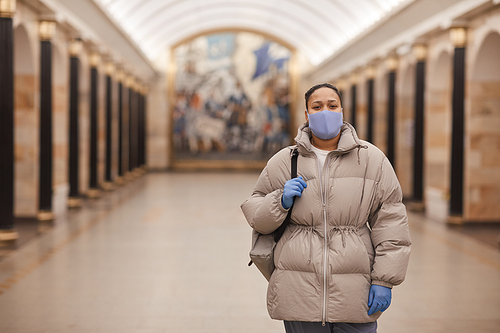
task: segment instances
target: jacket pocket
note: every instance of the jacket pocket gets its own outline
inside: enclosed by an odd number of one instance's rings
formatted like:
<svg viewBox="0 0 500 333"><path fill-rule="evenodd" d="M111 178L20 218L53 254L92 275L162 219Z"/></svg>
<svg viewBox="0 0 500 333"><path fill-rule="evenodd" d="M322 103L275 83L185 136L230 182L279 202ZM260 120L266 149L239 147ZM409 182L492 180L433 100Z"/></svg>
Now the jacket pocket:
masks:
<svg viewBox="0 0 500 333"><path fill-rule="evenodd" d="M295 225L296 229L292 231L291 235L276 249L275 256L275 263L276 267L286 270L309 272L313 272L315 271L312 257L318 252L316 249L317 248L318 240L312 238L318 238L316 232L314 232L312 227Z"/></svg>
<svg viewBox="0 0 500 333"><path fill-rule="evenodd" d="M332 274L370 274L371 270L371 263L366 246L363 240L360 236L357 231L351 230L336 230L331 234L330 251L330 269Z"/></svg>

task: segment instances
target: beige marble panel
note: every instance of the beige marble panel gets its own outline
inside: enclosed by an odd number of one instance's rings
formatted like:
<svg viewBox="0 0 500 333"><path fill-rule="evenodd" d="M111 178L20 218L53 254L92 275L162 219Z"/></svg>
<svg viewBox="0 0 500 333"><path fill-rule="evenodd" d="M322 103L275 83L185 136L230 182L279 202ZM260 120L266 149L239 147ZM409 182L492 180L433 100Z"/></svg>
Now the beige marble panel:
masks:
<svg viewBox="0 0 500 333"><path fill-rule="evenodd" d="M425 178L424 176L425 187L439 189L445 192L449 191L450 160L451 156L451 91L431 89L427 91L426 97L424 137L425 151L424 166Z"/></svg>
<svg viewBox="0 0 500 333"><path fill-rule="evenodd" d="M79 185L80 195L86 192L89 186L89 156L90 152L89 148L90 142L90 130L89 107L90 109L88 88L85 84L85 86L81 86L79 97L80 97L79 106L79 176Z"/></svg>
<svg viewBox="0 0 500 333"><path fill-rule="evenodd" d="M396 172L402 188L403 194L407 197L411 197L413 188L412 186L413 168L413 148L414 140L413 135L414 131L413 100L412 96L403 96L399 98L398 106L396 110L396 140L395 144L396 150Z"/></svg>
<svg viewBox="0 0 500 333"><path fill-rule="evenodd" d="M374 132L374 144L385 153L387 153L387 101L376 101L375 104L375 111L374 109L375 114L374 119L375 117Z"/></svg>
<svg viewBox="0 0 500 333"><path fill-rule="evenodd" d="M15 106L20 109L27 108L33 108L35 105L34 101L35 95L34 93L36 84L35 80L35 76L31 75L16 75L14 85L15 83Z"/></svg>
<svg viewBox="0 0 500 333"><path fill-rule="evenodd" d="M69 96L68 93L68 87L65 85L57 85L53 87L53 167L53 185L57 186L68 182L68 147L69 143L68 134L68 124L69 120L68 115L69 110L68 101Z"/></svg>
<svg viewBox="0 0 500 333"><path fill-rule="evenodd" d="M429 183L434 184L434 188L436 188L444 191L448 191L449 187L449 170L445 169L442 164L427 163L425 171L425 180Z"/></svg>
<svg viewBox="0 0 500 333"><path fill-rule="evenodd" d="M14 169L14 212L15 216L33 217L37 214L38 200L38 170L39 158L38 154L39 134L39 114L35 107L36 90L38 86L37 79L34 75L15 75L14 84L14 146L15 162Z"/></svg>
<svg viewBox="0 0 500 333"><path fill-rule="evenodd" d="M466 219L471 221L500 220L500 185L500 82L470 82L471 109L466 118L466 131L467 135L466 154L467 160L465 166L466 178L466 189L467 193L465 205Z"/></svg>
<svg viewBox="0 0 500 333"><path fill-rule="evenodd" d="M146 106L147 141L146 146L147 151L146 162L148 166L153 169L166 169L169 165L169 155L171 134L170 117L170 111L167 99L167 90L165 86L165 77L158 79L156 84L152 87L147 97ZM304 118L303 107L303 102L301 98L296 105L300 105L300 111L295 116L295 122L301 123ZM307 86L304 91L308 89Z"/></svg>
<svg viewBox="0 0 500 333"><path fill-rule="evenodd" d="M356 114L357 119L357 123L356 130L358 135L360 139L366 140L367 136L367 108L366 104L362 104L360 103L357 107L357 116Z"/></svg>

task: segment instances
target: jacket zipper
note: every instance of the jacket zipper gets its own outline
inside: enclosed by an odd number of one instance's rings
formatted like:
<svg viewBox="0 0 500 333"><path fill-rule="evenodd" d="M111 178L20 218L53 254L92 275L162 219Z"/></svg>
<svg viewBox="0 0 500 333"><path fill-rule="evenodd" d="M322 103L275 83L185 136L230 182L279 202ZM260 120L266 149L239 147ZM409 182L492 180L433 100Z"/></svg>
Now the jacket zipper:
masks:
<svg viewBox="0 0 500 333"><path fill-rule="evenodd" d="M328 257L328 233L327 226L326 203L326 179L324 179L324 173L320 167L319 160L316 156L318 169L320 174L320 179L321 197L323 210L324 230L324 244L323 263L324 261L323 270L323 293L322 316L322 325L325 326L326 324L327 286L327 271L328 265L327 261ZM328 155L323 166L323 171L328 168L329 160Z"/></svg>

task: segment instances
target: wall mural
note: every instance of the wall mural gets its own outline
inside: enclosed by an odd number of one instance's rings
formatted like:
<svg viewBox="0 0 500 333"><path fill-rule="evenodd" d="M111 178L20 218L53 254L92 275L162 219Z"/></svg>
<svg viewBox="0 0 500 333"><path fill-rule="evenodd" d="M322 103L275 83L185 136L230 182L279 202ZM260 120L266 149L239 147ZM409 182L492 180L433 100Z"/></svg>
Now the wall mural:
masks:
<svg viewBox="0 0 500 333"><path fill-rule="evenodd" d="M177 70L173 84L175 100L172 113L173 121L173 153L174 163L185 162L221 161L227 166L229 161L265 161L277 151L291 142L290 89L290 81L289 64L292 54L291 50L276 42L254 33L244 32L228 32L211 34L198 37L176 47L173 51L173 57Z"/></svg>

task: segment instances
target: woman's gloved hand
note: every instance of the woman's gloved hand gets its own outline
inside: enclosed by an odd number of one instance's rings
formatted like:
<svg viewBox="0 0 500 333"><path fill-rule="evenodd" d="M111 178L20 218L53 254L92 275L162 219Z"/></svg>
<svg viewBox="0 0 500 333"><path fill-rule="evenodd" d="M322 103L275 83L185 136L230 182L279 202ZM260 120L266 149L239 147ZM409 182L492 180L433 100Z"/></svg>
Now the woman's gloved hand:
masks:
<svg viewBox="0 0 500 333"><path fill-rule="evenodd" d="M392 292L390 288L378 285L372 285L369 294L368 305L370 308L367 315L371 315L379 311L383 312L390 306L391 302Z"/></svg>
<svg viewBox="0 0 500 333"><path fill-rule="evenodd" d="M301 197L303 191L307 186L307 185L301 176L288 180L285 184L281 201L283 207L286 209L290 208L293 204L293 197L296 196Z"/></svg>

